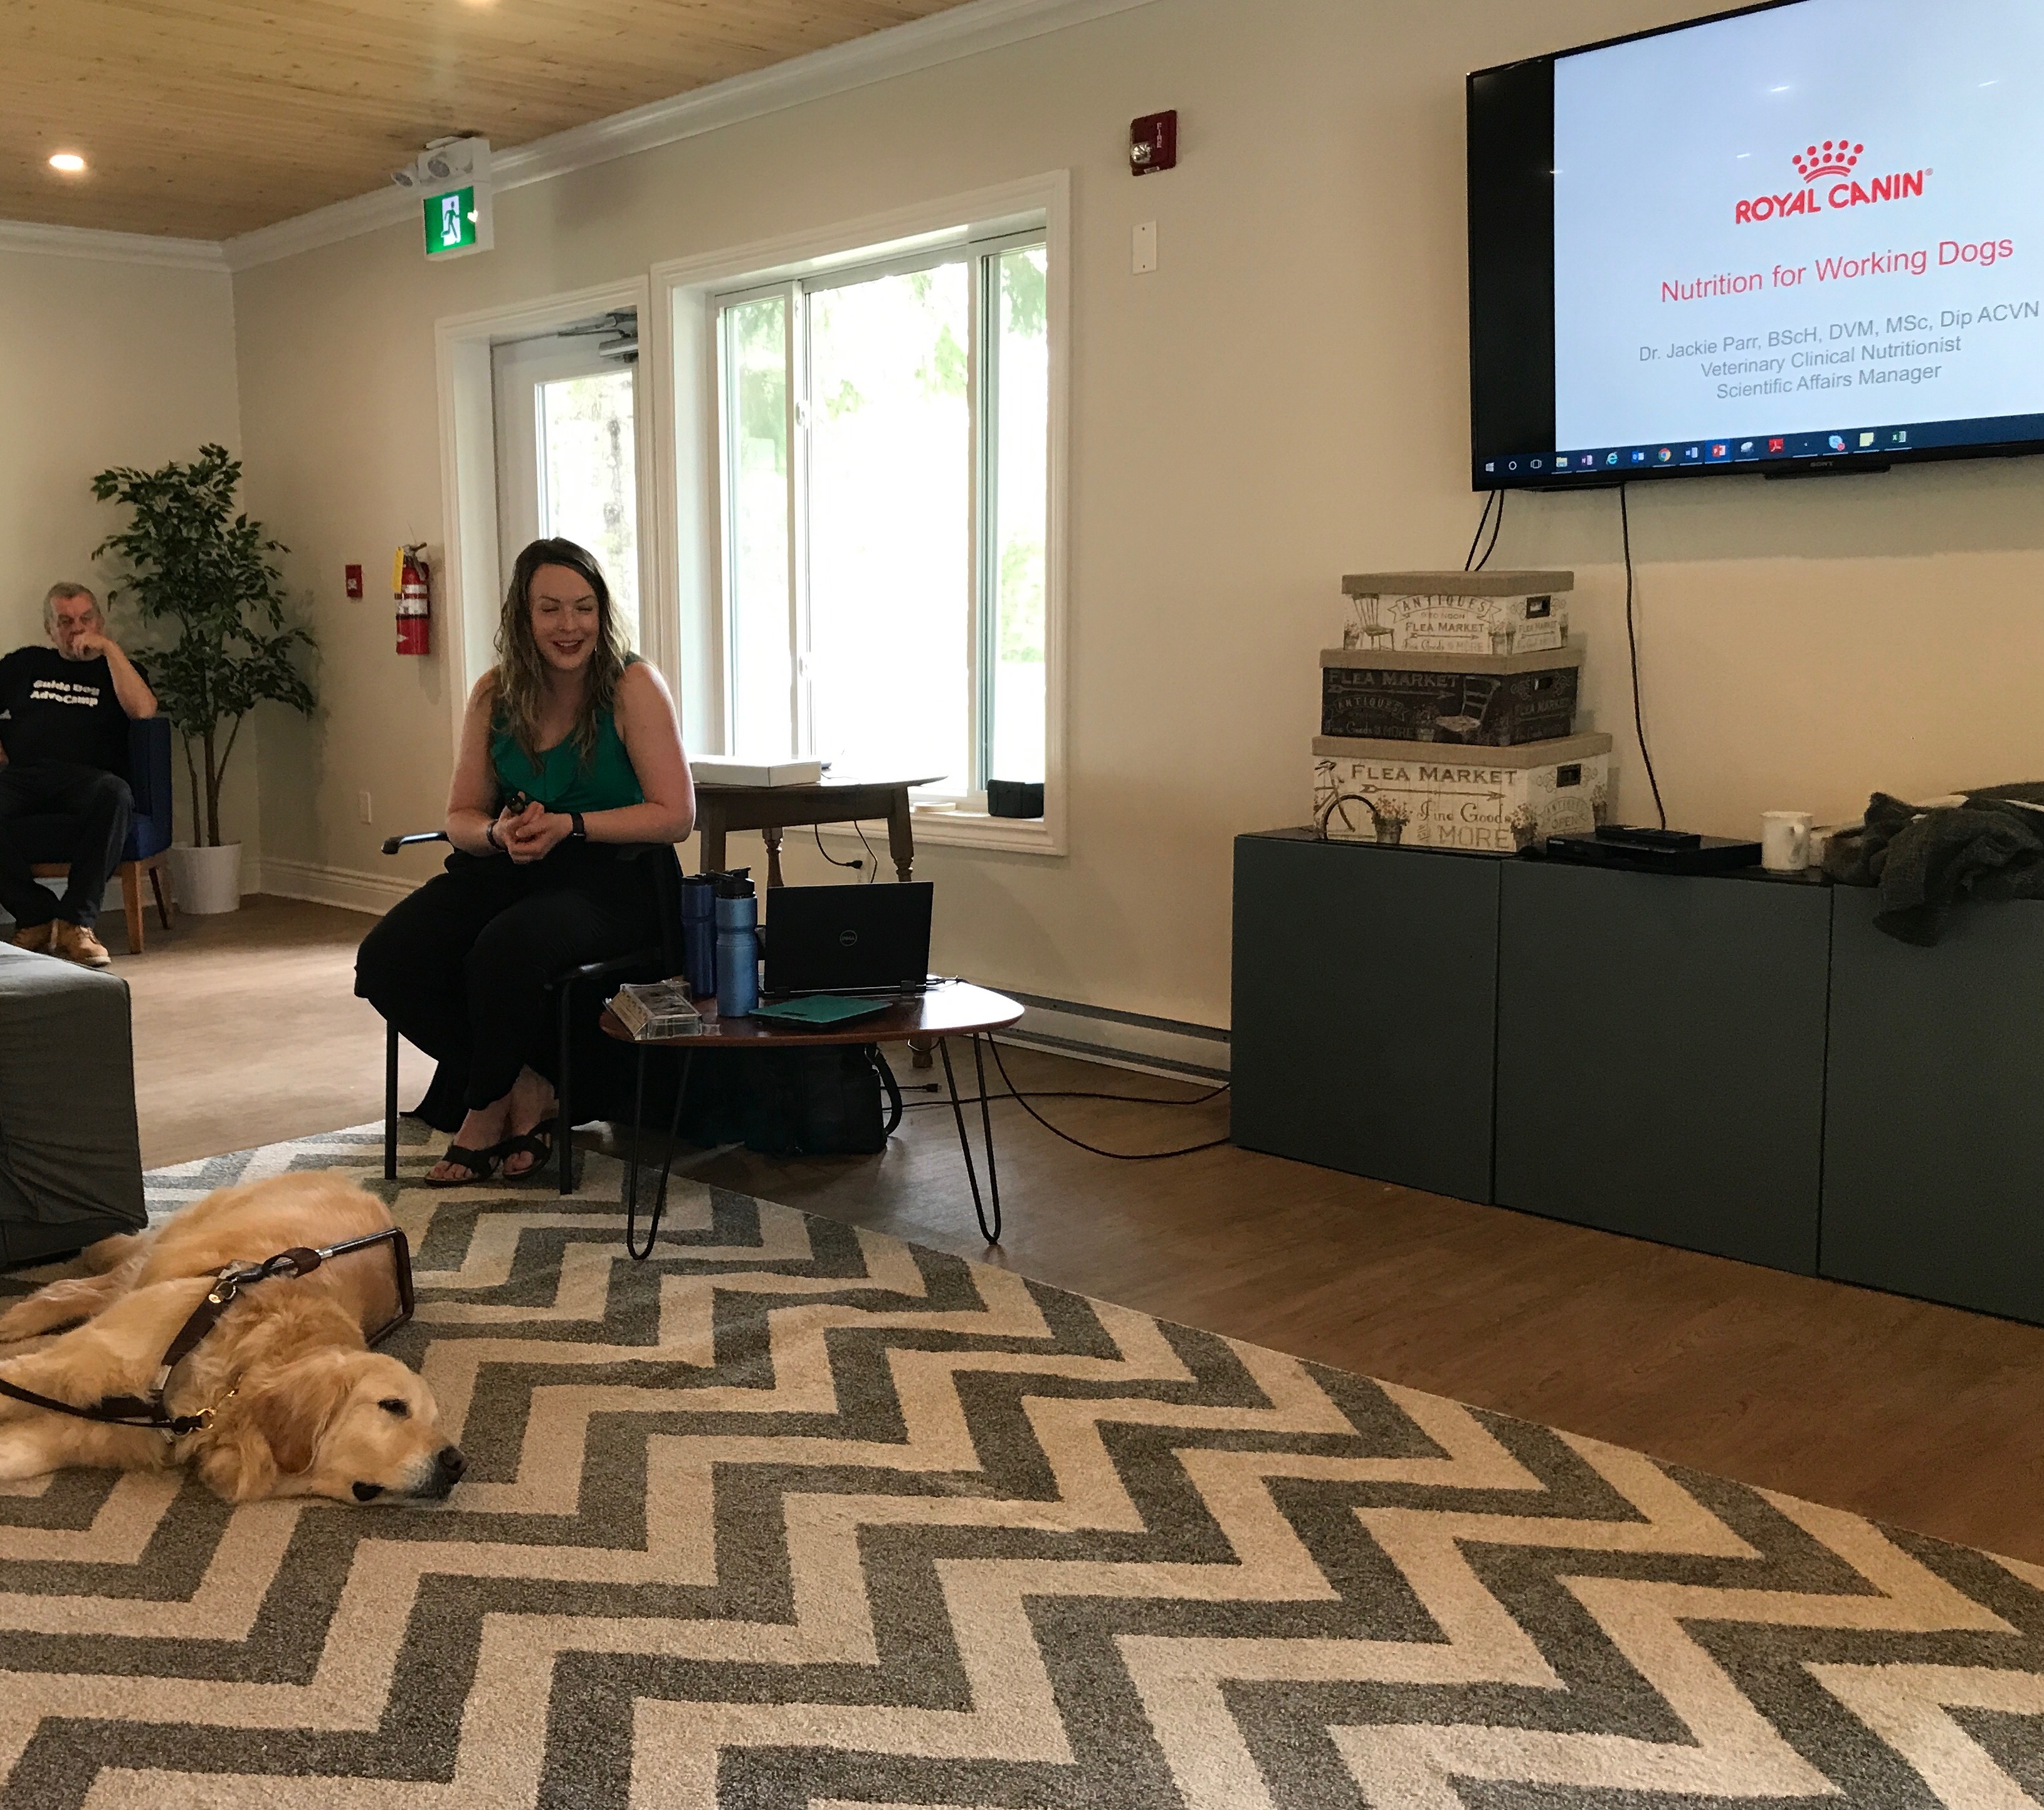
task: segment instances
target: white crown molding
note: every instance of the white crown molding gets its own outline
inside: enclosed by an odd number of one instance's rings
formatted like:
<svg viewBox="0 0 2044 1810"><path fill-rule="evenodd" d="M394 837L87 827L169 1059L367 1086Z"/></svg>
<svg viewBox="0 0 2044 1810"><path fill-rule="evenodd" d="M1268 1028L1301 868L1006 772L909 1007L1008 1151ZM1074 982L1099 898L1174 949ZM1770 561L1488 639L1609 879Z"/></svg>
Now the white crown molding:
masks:
<svg viewBox="0 0 2044 1810"><path fill-rule="evenodd" d="M1157 3L1158 0L971 0L943 12L582 125L494 155L491 183L500 191L543 181L857 88ZM418 194L393 186L227 240L221 245L228 268L238 272L403 222L418 207Z"/></svg>
<svg viewBox="0 0 2044 1810"><path fill-rule="evenodd" d="M224 273L230 268L222 245L218 242L0 219L0 252L13 252L125 264L204 270Z"/></svg>

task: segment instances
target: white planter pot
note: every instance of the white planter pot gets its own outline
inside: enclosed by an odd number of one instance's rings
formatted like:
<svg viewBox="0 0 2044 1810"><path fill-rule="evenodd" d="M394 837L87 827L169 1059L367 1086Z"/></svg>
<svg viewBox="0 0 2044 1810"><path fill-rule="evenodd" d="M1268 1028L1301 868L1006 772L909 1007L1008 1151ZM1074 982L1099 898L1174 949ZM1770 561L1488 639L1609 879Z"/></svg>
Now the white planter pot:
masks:
<svg viewBox="0 0 2044 1810"><path fill-rule="evenodd" d="M197 915L232 913L239 909L241 846L238 842L216 848L174 844L168 851L176 908Z"/></svg>

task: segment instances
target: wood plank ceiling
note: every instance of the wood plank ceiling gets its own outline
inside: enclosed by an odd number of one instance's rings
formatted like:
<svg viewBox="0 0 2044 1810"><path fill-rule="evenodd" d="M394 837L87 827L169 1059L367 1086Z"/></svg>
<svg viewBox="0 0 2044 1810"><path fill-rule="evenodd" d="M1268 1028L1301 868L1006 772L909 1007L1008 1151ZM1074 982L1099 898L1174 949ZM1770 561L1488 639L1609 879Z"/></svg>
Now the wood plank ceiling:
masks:
<svg viewBox="0 0 2044 1810"><path fill-rule="evenodd" d="M479 132L501 149L943 10L955 0L0 0L0 218L206 239L225 238L379 187L434 137ZM67 178L47 164L60 151L84 156L86 173Z"/></svg>

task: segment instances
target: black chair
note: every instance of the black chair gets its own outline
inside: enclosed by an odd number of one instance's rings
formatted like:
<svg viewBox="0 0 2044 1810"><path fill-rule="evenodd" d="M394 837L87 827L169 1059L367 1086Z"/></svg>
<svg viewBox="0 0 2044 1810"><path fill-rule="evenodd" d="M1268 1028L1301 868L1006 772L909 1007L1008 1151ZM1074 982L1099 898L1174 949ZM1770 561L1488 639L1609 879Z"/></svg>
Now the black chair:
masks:
<svg viewBox="0 0 2044 1810"><path fill-rule="evenodd" d="M583 988L630 981L655 981L679 972L682 966L679 933L680 862L671 844L646 845L634 858L651 861L659 926L659 940L623 956L571 969L550 979L546 988L555 996L559 1069L555 1085L558 1103L556 1149L559 1163L559 1192L564 1196L574 1193L576 1184L574 1155L572 1096L573 1034L576 1004ZM396 1180L399 1034L394 1026L386 1026L384 1134L386 1180ZM407 846L448 840L444 830L390 837L383 842L381 851L388 857Z"/></svg>
<svg viewBox="0 0 2044 1810"><path fill-rule="evenodd" d="M144 951L144 910L140 882L142 873L148 873L162 926L169 929L172 909L164 888L163 872L173 835L173 768L171 722L160 715L129 722L128 779L134 804L129 832L114 875L121 888L130 954ZM56 814L17 818L11 822L9 834L38 877L60 878L67 875L80 831L80 819Z"/></svg>

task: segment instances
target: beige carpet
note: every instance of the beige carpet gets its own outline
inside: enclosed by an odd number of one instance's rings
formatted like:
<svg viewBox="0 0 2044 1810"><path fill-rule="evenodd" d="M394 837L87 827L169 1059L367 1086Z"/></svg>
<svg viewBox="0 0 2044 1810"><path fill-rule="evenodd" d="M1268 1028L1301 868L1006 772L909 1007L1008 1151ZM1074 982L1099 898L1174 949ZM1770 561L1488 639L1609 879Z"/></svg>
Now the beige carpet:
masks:
<svg viewBox="0 0 2044 1810"><path fill-rule="evenodd" d="M682 1186L652 1262L624 1259L615 1164L596 1157L569 1211L540 1183L438 1194L416 1184L430 1155L411 1141L393 1204L415 1242L421 1311L394 1347L428 1377L471 1465L443 1508L223 1504L176 1481L73 1473L0 1497L0 1805L485 1810L522 1805L684 1807L1035 1806L1531 1810L1533 1805L2021 1805L2044 1785L2044 1572L1151 1318L757 1200ZM154 1207L286 1167L340 1167L384 1188L372 1126L155 1173Z"/></svg>

